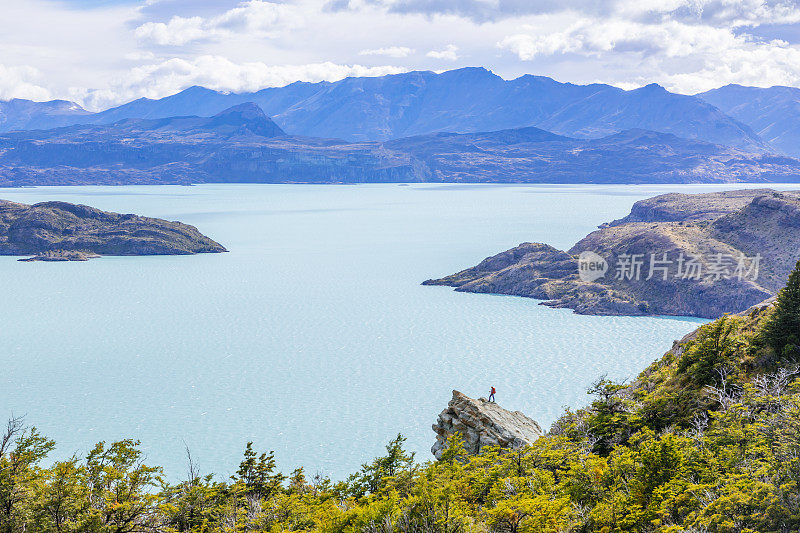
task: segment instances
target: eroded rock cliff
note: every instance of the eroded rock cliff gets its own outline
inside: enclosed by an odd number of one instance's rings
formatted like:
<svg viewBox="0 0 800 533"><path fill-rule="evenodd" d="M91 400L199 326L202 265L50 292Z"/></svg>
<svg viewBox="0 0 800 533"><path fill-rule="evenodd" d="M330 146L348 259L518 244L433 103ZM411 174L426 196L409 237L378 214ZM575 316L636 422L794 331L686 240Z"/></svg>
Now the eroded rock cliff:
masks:
<svg viewBox="0 0 800 533"><path fill-rule="evenodd" d="M510 448L517 448L530 444L543 434L539 424L519 411L510 411L503 408L496 403L490 402L483 398L473 399L454 389L453 396L446 409L441 412L436 423L432 427L437 436L436 441L431 450L438 460L446 448L448 439L457 432L464 440L465 447L468 453L477 454L485 446L498 446Z"/></svg>

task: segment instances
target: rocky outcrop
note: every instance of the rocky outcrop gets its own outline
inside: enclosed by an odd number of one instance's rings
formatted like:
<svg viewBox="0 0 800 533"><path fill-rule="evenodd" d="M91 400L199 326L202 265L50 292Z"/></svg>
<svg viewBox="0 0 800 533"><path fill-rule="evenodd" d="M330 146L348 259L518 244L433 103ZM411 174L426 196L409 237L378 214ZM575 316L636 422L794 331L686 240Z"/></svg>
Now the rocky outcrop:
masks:
<svg viewBox="0 0 800 533"><path fill-rule="evenodd" d="M632 222L665 222L714 220L722 216L739 210L751 203L754 199L768 195L775 191L768 189L745 189L741 190L698 194L671 193L661 195L635 202L631 209L631 213L622 219L616 220L607 225L614 226Z"/></svg>
<svg viewBox="0 0 800 533"><path fill-rule="evenodd" d="M520 411L510 411L500 407L497 403L489 402L485 398L473 399L454 389L453 396L446 409L441 412L436 423L432 427L437 436L431 451L438 460L446 448L448 439L458 432L464 440L466 451L471 454L478 454L482 448L489 446L498 446L506 448L518 448L532 443L543 434L539 425Z"/></svg>
<svg viewBox="0 0 800 533"><path fill-rule="evenodd" d="M217 253L227 251L222 245L203 235L192 225L129 214L120 214L102 211L88 206L59 202L47 202L29 205L0 200L0 255L32 255L34 261L80 261L103 255L183 255L201 253Z"/></svg>
<svg viewBox="0 0 800 533"><path fill-rule="evenodd" d="M565 252L541 243L526 243L483 261L477 266L443 278L428 280L423 284L454 286L458 291L515 295L544 300L543 305L572 309L581 314L612 315L669 315L714 318L726 313L740 312L774 295L784 282L800 256L800 195L761 189L692 195L674 193L637 202L627 217L602 226ZM579 265L587 254L607 269L594 276L580 275Z"/></svg>

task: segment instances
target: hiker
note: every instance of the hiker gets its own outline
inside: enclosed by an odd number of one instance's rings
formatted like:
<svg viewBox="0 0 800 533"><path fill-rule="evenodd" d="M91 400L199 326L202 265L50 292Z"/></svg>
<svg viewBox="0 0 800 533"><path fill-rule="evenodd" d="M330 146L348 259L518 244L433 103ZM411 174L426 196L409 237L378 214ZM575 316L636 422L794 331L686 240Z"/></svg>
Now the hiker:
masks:
<svg viewBox="0 0 800 533"><path fill-rule="evenodd" d="M489 398L489 402L495 402L495 395L496 391L495 387L492 386L490 392Z"/></svg>

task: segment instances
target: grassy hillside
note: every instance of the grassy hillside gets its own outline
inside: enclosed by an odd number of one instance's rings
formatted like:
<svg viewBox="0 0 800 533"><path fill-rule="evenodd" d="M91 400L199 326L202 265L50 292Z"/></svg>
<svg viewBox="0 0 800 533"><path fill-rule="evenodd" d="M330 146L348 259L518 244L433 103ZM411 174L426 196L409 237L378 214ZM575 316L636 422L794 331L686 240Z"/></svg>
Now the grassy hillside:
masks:
<svg viewBox="0 0 800 533"><path fill-rule="evenodd" d="M160 468L145 466L137 442L100 443L86 456L43 468L39 465L55 444L14 419L0 443L0 532L138 532L161 531L225 532L253 531L432 532L572 532L660 531L771 532L796 531L800 525L800 328L800 262L774 305L757 307L740 316L727 316L703 327L680 342L627 386L600 378L588 392L594 397L587 408L563 414L548 434L527 448L513 451L491 449L469 457L456 436L440 461L420 464L403 449L400 435L386 447L387 452L342 482L307 477L300 468L287 477L277 472L272 454L257 454L248 444L239 470L230 478L203 476L190 465L188 479L175 485L164 482Z"/></svg>

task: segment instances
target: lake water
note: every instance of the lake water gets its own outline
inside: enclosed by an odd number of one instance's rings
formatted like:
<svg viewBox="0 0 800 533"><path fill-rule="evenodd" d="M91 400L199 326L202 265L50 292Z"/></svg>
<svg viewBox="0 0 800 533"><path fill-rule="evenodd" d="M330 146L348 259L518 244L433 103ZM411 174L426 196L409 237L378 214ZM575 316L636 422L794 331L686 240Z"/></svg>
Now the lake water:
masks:
<svg viewBox="0 0 800 533"><path fill-rule="evenodd" d="M422 280L455 272L523 241L543 241L565 249L600 223L626 215L633 201L669 190L706 191L721 187L610 186L282 185L211 185L192 187L101 187L0 189L0 198L29 203L55 199L190 223L227 247L231 253L165 257L107 257L83 263L21 263L10 257L0 258L3 304L0 308L0 415L21 414L58 443L57 457L84 452L100 439L139 438L151 463L163 464L173 480L185 473L184 446L189 446L204 472L233 473L248 440L261 450L274 450L285 472L299 465L339 479L382 451L383 445L400 431L420 458L428 459L434 436L430 426L450 399L452 388L480 397L494 384L501 406L523 411L547 428L565 407L586 404L585 387L604 372L615 378L631 377L702 321L692 319L577 316L568 310L552 310L524 298L456 293L449 288L420 286Z"/></svg>

